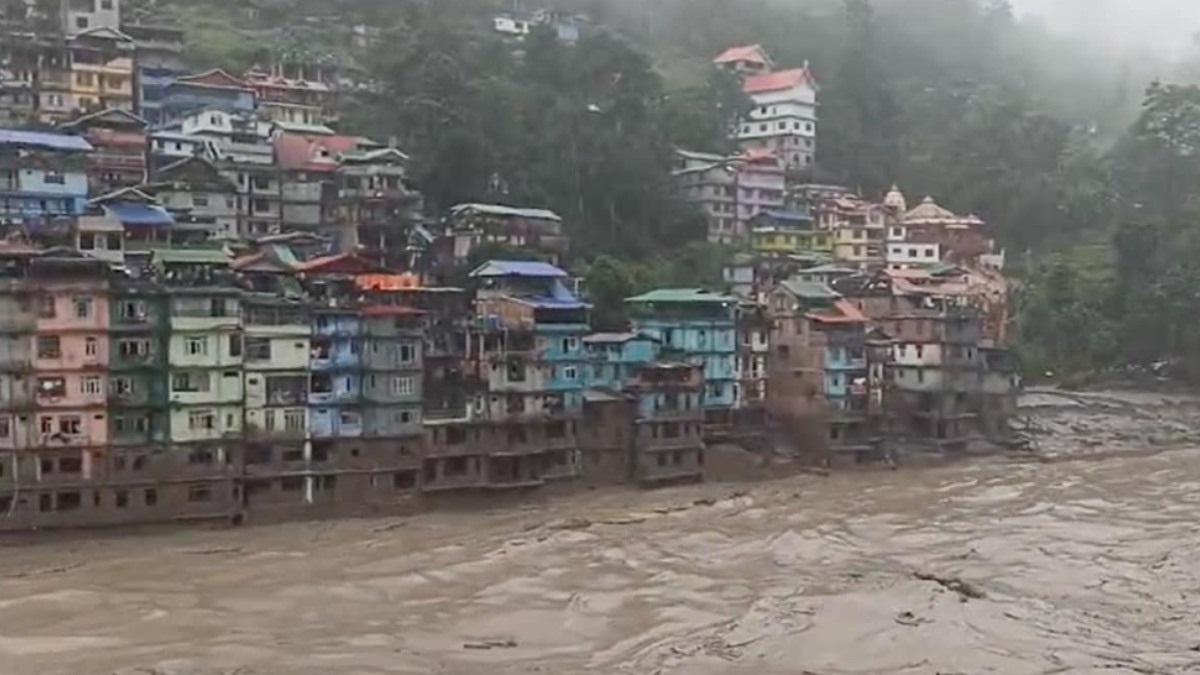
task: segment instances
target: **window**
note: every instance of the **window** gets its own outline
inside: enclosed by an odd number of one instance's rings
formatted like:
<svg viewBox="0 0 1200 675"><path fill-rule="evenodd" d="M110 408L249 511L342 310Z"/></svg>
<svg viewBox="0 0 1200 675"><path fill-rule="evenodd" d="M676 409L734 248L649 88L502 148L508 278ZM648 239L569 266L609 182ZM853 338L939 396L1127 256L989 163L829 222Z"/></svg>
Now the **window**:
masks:
<svg viewBox="0 0 1200 675"><path fill-rule="evenodd" d="M203 337L189 337L186 342L186 353L190 356L200 356L207 355L207 338Z"/></svg>
<svg viewBox="0 0 1200 675"><path fill-rule="evenodd" d="M269 338L247 337L245 341L246 360L251 361L270 361L272 357L271 354L271 341Z"/></svg>
<svg viewBox="0 0 1200 675"><path fill-rule="evenodd" d="M242 356L242 339L240 335L230 335L228 338L228 348L230 356L236 358Z"/></svg>
<svg viewBox="0 0 1200 675"><path fill-rule="evenodd" d="M87 376L82 379L81 384L81 392L85 395L97 395L102 392L101 379L97 376Z"/></svg>
<svg viewBox="0 0 1200 675"><path fill-rule="evenodd" d="M61 358L61 349L60 338L57 336L39 336L37 342L37 356L41 359L54 359Z"/></svg>
<svg viewBox="0 0 1200 675"><path fill-rule="evenodd" d="M82 418L78 416L64 416L58 420L58 430L60 434L71 436L77 436L81 434Z"/></svg>
<svg viewBox="0 0 1200 675"><path fill-rule="evenodd" d="M172 391L177 392L191 393L200 392L206 392L210 390L210 380L209 373L205 372L179 372L172 375Z"/></svg>
<svg viewBox="0 0 1200 675"><path fill-rule="evenodd" d="M37 395L39 398L44 397L50 397L55 398L64 396L66 392L65 378L61 377L48 377L44 378L38 378L37 383Z"/></svg>
<svg viewBox="0 0 1200 675"><path fill-rule="evenodd" d="M305 430L305 412L302 410L289 410L284 412L284 425L286 431L295 432L301 432Z"/></svg>
<svg viewBox="0 0 1200 675"><path fill-rule="evenodd" d="M88 357L96 357L98 350L98 342L96 338L92 337L87 337L85 340L85 355Z"/></svg>
<svg viewBox="0 0 1200 675"><path fill-rule="evenodd" d="M391 380L391 393L394 395L412 395L415 389L413 377L393 377Z"/></svg>
<svg viewBox="0 0 1200 675"><path fill-rule="evenodd" d="M92 311L92 299L88 298L74 298L73 303L76 318L83 319L90 318Z"/></svg>
<svg viewBox="0 0 1200 675"><path fill-rule="evenodd" d="M188 501L196 503L201 502L207 502L212 501L213 497L211 489L207 486L193 486L189 488Z"/></svg>
<svg viewBox="0 0 1200 675"><path fill-rule="evenodd" d="M188 418L189 430L194 431L210 431L215 429L216 417L213 411L209 410L198 410L194 411L190 411Z"/></svg>

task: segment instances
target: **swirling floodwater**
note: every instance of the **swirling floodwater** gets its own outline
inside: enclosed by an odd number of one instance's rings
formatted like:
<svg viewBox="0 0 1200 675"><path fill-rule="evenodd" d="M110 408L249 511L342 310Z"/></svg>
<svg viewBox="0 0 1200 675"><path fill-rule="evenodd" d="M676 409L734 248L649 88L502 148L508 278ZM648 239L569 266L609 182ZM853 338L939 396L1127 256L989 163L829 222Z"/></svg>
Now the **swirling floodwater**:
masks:
<svg viewBox="0 0 1200 675"><path fill-rule="evenodd" d="M297 524L239 529L43 540L0 548L0 671L3 675L178 674L525 674L621 673L689 675L905 674L1200 673L1200 449L1154 455L1044 464L994 460L930 469L799 477L750 485L709 485L659 492L603 491L504 511Z"/></svg>

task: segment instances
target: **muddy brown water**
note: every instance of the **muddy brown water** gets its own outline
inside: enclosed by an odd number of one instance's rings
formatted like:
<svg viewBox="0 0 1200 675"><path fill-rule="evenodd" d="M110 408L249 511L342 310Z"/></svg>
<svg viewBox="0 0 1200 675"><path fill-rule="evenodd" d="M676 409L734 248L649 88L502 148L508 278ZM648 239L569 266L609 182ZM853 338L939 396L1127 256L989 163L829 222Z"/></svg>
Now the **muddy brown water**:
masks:
<svg viewBox="0 0 1200 675"><path fill-rule="evenodd" d="M656 493L604 492L497 513L430 514L407 519L362 520L0 546L0 675L171 674L421 674L616 673L691 675L902 674L1195 673L1200 665L1200 449L1145 456L1044 465L993 460L936 469L803 477L749 486L710 485ZM964 582L972 598L920 575Z"/></svg>

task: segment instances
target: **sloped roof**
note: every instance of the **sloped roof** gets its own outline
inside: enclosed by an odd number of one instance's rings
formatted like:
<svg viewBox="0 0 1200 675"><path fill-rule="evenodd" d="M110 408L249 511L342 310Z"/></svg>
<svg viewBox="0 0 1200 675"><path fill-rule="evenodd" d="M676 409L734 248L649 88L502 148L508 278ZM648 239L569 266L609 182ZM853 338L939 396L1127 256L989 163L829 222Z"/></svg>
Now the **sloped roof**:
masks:
<svg viewBox="0 0 1200 675"><path fill-rule="evenodd" d="M738 46L727 49L716 57L713 61L714 64L727 64L747 61L763 65L771 65L771 59L761 45L753 44L754 45Z"/></svg>
<svg viewBox="0 0 1200 675"><path fill-rule="evenodd" d="M630 303L692 303L699 304L734 303L738 301L735 297L721 293L712 292L704 289L691 288L689 289L659 289L637 296L625 299Z"/></svg>
<svg viewBox="0 0 1200 675"><path fill-rule="evenodd" d="M60 151L77 152L90 152L94 150L93 146L86 140L79 136L64 134L16 130L12 129L0 129L0 145L11 145Z"/></svg>
<svg viewBox="0 0 1200 675"><path fill-rule="evenodd" d="M451 216L455 217L465 213L470 212L509 217L520 217L543 220L550 220L561 222L562 218L554 212L546 209L532 208L517 208L500 205L475 203L466 203L452 206L449 211Z"/></svg>
<svg viewBox="0 0 1200 675"><path fill-rule="evenodd" d="M183 264L195 264L226 265L231 262L231 257L226 251L219 249L153 249L151 253L151 257L164 263Z"/></svg>
<svg viewBox="0 0 1200 675"><path fill-rule="evenodd" d="M806 84L815 87L815 81L809 71L805 68L798 68L751 76L744 81L743 89L746 94L764 93L785 90Z"/></svg>
<svg viewBox="0 0 1200 675"><path fill-rule="evenodd" d="M839 300L842 296L824 283L807 281L791 278L780 282L779 286L784 290L797 298L811 300Z"/></svg>
<svg viewBox="0 0 1200 675"><path fill-rule="evenodd" d="M284 170L331 172L338 168L338 157L343 153L351 151L359 147L359 138L350 136L329 136L292 133L281 133L273 141L278 163ZM320 156L323 149L326 156Z"/></svg>
<svg viewBox="0 0 1200 675"><path fill-rule="evenodd" d="M475 278L502 277L509 277L513 276L539 278L567 278L568 274L560 268L545 262L535 261L518 261L492 260L483 264L470 273L470 277Z"/></svg>
<svg viewBox="0 0 1200 675"><path fill-rule="evenodd" d="M251 90L248 84L242 80L221 69L212 69L203 72L177 78L174 82L186 84L222 88Z"/></svg>

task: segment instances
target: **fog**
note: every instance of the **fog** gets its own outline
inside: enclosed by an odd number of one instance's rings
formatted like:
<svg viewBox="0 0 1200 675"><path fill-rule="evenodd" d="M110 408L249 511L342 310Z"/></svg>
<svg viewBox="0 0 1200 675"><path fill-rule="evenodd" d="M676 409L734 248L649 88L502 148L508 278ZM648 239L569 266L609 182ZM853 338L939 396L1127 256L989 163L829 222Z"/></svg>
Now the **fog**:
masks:
<svg viewBox="0 0 1200 675"><path fill-rule="evenodd" d="M1010 0L1020 15L1040 17L1056 30L1084 37L1100 38L1107 44L1124 49L1149 49L1163 55L1178 55L1192 44L1193 37L1200 31L1200 3L1195 0Z"/></svg>

